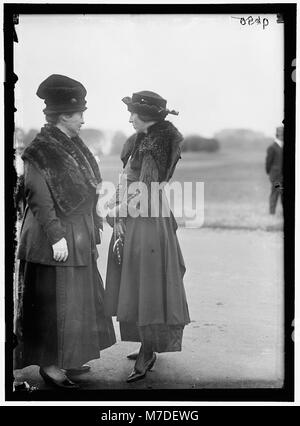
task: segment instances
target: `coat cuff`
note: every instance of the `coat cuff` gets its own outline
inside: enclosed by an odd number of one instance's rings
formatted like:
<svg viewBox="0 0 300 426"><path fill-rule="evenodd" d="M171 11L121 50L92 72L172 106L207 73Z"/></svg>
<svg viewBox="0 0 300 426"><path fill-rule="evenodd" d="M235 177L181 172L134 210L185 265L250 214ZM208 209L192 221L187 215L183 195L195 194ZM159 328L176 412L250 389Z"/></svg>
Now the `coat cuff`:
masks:
<svg viewBox="0 0 300 426"><path fill-rule="evenodd" d="M46 229L44 228L47 238L51 245L55 244L56 243L66 236L66 232L58 222L58 221L54 220L51 224L46 227Z"/></svg>

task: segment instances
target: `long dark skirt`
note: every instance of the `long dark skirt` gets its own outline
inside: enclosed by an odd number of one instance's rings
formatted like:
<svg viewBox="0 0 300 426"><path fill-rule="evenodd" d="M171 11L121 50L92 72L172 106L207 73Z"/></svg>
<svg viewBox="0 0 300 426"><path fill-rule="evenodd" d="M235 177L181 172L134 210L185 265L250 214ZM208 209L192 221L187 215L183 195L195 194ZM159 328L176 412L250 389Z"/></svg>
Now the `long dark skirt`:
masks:
<svg viewBox="0 0 300 426"><path fill-rule="evenodd" d="M48 266L21 261L19 273L19 302L17 318L17 330L18 344L15 357L15 368L23 368L29 365L36 365L45 366L54 364L61 368L74 368L100 356L100 350L107 348L114 344L116 340L112 320L104 315L104 289L102 280L95 261L91 260L91 264L87 266L75 267L62 267Z"/></svg>
<svg viewBox="0 0 300 426"><path fill-rule="evenodd" d="M112 251L114 239L112 238L109 251L106 282L106 309L111 316L116 315L120 325L121 339L125 341L139 341L149 350L160 352L180 351L182 346L183 329L190 321L183 280L185 266L181 251L176 234L176 223L174 218L138 218L127 217L122 266L118 265Z"/></svg>

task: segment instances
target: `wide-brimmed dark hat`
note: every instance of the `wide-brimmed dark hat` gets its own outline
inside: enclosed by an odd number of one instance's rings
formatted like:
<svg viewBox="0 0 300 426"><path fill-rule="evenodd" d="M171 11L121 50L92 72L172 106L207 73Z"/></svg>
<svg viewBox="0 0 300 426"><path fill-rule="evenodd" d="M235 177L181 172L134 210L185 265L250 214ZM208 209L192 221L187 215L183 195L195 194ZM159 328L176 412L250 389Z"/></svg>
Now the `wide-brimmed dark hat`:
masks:
<svg viewBox="0 0 300 426"><path fill-rule="evenodd" d="M143 117L146 117L147 119L160 120L164 119L168 114L178 115L177 111L167 109L167 101L158 94L154 92L150 91L142 91L133 93L132 97L127 96L121 100L127 105L128 111L136 113Z"/></svg>
<svg viewBox="0 0 300 426"><path fill-rule="evenodd" d="M86 110L86 104L85 97L87 92L84 86L79 82L66 76L57 74L53 74L41 83L37 91L37 96L45 101L46 107L43 111L45 114L58 113L67 113L78 112Z"/></svg>

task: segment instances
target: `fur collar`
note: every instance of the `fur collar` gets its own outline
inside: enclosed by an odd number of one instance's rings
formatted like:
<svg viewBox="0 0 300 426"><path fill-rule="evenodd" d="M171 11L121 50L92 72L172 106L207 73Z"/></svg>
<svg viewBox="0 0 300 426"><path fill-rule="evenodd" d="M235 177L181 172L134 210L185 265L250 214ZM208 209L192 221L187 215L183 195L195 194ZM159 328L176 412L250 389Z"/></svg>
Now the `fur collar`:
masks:
<svg viewBox="0 0 300 426"><path fill-rule="evenodd" d="M155 161L159 174L159 181L167 181L171 178L177 162L180 157L181 149L183 138L181 134L171 122L167 121L160 121L149 127L147 134L136 134L130 137L125 144L121 156L121 158L125 166L131 154L131 166L134 168L142 168L142 163L144 158L148 158L149 153Z"/></svg>
<svg viewBox="0 0 300 426"><path fill-rule="evenodd" d="M24 151L22 158L32 163L40 172L44 177L47 183L56 204L62 213L66 215L70 215L82 204L89 198L91 193L101 181L101 177L99 169L95 159L92 154L79 137L69 138L55 126L45 125L33 141Z"/></svg>

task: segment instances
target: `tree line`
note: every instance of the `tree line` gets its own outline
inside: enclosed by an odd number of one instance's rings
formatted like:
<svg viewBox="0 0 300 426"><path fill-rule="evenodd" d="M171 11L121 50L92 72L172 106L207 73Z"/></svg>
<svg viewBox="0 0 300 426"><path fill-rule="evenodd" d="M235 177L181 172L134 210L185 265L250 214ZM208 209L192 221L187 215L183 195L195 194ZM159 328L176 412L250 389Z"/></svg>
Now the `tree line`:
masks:
<svg viewBox="0 0 300 426"><path fill-rule="evenodd" d="M123 131L105 132L101 130L92 128L81 129L80 136L95 155L99 156L108 154L111 155L119 155L121 152L124 144L128 137ZM220 148L219 141L214 138L206 138L195 134L193 135L189 135L184 138L183 148L183 152L198 151L215 152ZM20 128L15 128L15 148L20 151L25 148L35 137L39 131L36 129L31 129L27 132Z"/></svg>

